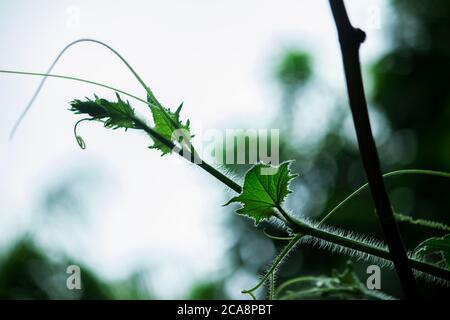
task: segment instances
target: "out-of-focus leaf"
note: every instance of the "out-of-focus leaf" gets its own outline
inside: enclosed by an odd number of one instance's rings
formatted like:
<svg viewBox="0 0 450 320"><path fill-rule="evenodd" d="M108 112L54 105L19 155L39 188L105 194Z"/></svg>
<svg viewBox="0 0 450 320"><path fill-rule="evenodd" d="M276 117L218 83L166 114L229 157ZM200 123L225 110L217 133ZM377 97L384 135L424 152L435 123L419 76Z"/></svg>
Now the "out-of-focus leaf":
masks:
<svg viewBox="0 0 450 320"><path fill-rule="evenodd" d="M365 299L388 300L395 298L377 290L369 290L359 278L354 271L350 261L342 272L333 271L331 277L323 276L303 276L289 280L279 286L277 293L277 299L318 299L322 298L329 299L340 299L344 300L351 299Z"/></svg>
<svg viewBox="0 0 450 320"><path fill-rule="evenodd" d="M300 51L289 51L283 58L281 63L278 67L276 76L283 85L290 87L298 87L304 85L310 77L312 73L311 58L308 54Z"/></svg>
<svg viewBox="0 0 450 320"><path fill-rule="evenodd" d="M426 240L419 244L414 251L419 258L423 258L432 254L440 253L443 257L448 268L450 269L450 233L442 237L433 237Z"/></svg>

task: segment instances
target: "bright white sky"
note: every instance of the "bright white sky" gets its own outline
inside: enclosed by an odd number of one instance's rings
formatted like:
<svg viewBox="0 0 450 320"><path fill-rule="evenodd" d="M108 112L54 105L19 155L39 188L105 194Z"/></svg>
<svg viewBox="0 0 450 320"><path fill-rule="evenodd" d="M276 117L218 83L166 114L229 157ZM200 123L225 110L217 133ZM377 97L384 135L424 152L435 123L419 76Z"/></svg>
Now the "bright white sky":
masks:
<svg viewBox="0 0 450 320"><path fill-rule="evenodd" d="M131 132L111 131L92 124L81 125L80 132L87 142L87 149L83 152L73 139L72 127L77 118L66 110L70 100L96 94L112 98L114 93L92 86L64 80L50 79L20 128L13 142L8 141L9 131L38 84L39 78L0 74L0 162L0 244L4 249L23 229L37 229L32 220L37 214L36 205L50 187L83 171L92 170L94 182L86 184L87 211L83 225L75 222L58 225L58 232L43 231L39 233L43 242L81 260L107 279L123 278L134 270L151 266L150 283L163 298L182 297L193 281L213 276L226 267L224 254L233 237L221 225L229 211L221 207L225 199L222 185L198 169L173 157L160 158L158 152L146 149L149 141L145 136ZM78 38L88 37L102 40L118 50L148 83L162 103L172 107L184 101L183 117L189 116L194 127L225 129L248 126L264 129L279 105L279 93L272 79L273 65L285 48L296 47L312 52L318 78L332 88L343 89L343 76L334 25L326 0L236 1L201 0L179 1L103 1L0 0L0 69L45 72L52 60L66 44ZM69 50L55 69L54 73L76 76L109 84L144 97L144 91L117 58L103 48L92 44L82 44ZM389 12L385 0L355 0L346 1L352 20L367 31L369 39L362 49L363 63L369 63L386 47L384 23ZM230 289L237 298L243 298L238 291L254 283L256 276L242 275ZM302 130L306 132L316 124L304 118ZM72 14L78 10L80 14L78 26Z"/></svg>

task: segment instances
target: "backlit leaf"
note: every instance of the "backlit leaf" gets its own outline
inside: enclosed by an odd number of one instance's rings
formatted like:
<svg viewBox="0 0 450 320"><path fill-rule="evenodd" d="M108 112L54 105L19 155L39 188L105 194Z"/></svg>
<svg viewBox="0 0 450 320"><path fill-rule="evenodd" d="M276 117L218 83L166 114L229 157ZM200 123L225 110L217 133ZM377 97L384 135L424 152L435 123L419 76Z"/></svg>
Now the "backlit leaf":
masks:
<svg viewBox="0 0 450 320"><path fill-rule="evenodd" d="M88 98L85 101L77 100L72 101L70 111L71 111L77 114L84 114L89 115L92 119L104 122L105 127L114 129L121 128L127 129L135 127L133 119L135 115L134 111L131 107L128 102L123 101L116 92L117 102L112 102L102 98L95 97L95 101Z"/></svg>
<svg viewBox="0 0 450 320"><path fill-rule="evenodd" d="M440 253L443 257L448 269L450 269L450 233L442 237L436 237L430 238L424 241L415 248L414 252L419 258L423 258L432 254Z"/></svg>
<svg viewBox="0 0 450 320"><path fill-rule="evenodd" d="M189 141L192 137L190 133L190 123L188 119L184 125L180 119L180 112L182 108L182 104L173 112L168 108L163 107L158 104L150 97L148 97L149 106L152 113L155 126L155 130L160 134L169 140L176 142L174 138L174 132L177 130L183 130L183 135L179 134L178 142L180 142L183 138ZM164 155L170 153L171 149L165 145L158 141L154 141L154 144L149 148L161 150L163 156Z"/></svg>
<svg viewBox="0 0 450 320"><path fill-rule="evenodd" d="M241 203L242 207L236 211L237 213L248 216L254 219L257 225L261 220L268 219L275 214L276 208L281 205L287 196L292 192L289 188L290 181L298 175L292 174L290 170L290 162L285 162L277 167L261 163L254 166L246 173L243 188L241 194L228 201L225 205L236 202ZM275 174L269 175L261 171L269 168L277 169Z"/></svg>

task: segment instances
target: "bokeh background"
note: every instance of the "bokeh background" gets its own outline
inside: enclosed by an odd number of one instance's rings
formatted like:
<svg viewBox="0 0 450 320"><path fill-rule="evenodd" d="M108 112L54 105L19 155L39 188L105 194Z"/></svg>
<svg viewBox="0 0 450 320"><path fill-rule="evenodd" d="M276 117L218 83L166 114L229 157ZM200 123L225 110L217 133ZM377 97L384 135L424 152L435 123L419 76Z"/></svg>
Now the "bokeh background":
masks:
<svg viewBox="0 0 450 320"><path fill-rule="evenodd" d="M249 299L240 290L253 286L284 242L268 239L250 220L233 214L235 208L221 207L233 193L196 167L174 156L160 157L158 152L147 149L149 138L139 133L105 130L99 125L84 124L79 129L88 146L83 152L74 139L72 129L77 117L67 111L69 101L86 96L114 97L114 93L91 85L50 78L12 141L8 134L41 79L37 77L0 74L0 299L88 299L92 298L143 299L231 299ZM184 101L182 116L190 119L199 145L205 130L236 128L280 128L282 160L296 159L292 169L301 175L293 183L288 205L297 215L320 217L365 181L348 106L336 32L327 0L238 1L198 0L182 1L98 1L0 0L0 69L44 72L57 54L68 42L85 37L99 39L118 49L147 82L163 104L173 107ZM450 2L443 0L423 1L395 0L346 1L351 21L366 31L368 37L360 52L373 129L384 172L406 168L418 168L450 171L450 45ZM427 218L449 223L448 208L449 182L438 178L418 176L393 177L386 182L395 211L416 218ZM84 43L69 50L53 72L84 78L112 85L144 97L142 88L115 56L101 47ZM280 269L278 282L300 275L330 275L333 269L343 270L347 258L301 245ZM335 215L329 223L382 239L369 193L363 193ZM437 232L401 223L400 228L409 249ZM66 266L73 264L81 266L83 290L66 289ZM393 296L401 296L398 280L392 271L383 270L382 289ZM430 297L449 297L448 289L420 281L421 290ZM241 178L248 166L222 168ZM364 279L367 262L354 263L355 272ZM150 116L144 105L130 101L143 116ZM264 288L257 295L266 297Z"/></svg>

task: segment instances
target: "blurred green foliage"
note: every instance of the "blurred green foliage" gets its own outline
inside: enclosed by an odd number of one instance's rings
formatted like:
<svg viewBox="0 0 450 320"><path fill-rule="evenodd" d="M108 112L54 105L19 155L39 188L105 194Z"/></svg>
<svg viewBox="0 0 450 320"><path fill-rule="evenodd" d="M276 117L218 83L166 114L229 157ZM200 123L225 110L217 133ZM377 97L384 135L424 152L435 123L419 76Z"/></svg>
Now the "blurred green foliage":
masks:
<svg viewBox="0 0 450 320"><path fill-rule="evenodd" d="M419 168L450 171L450 18L450 0L413 1L407 0L392 0L395 16L389 28L391 47L370 69L373 84L368 96L371 113L380 115L384 138L377 141L383 172L404 168ZM338 92L328 91L325 95L336 98L333 116L328 122L321 137L313 147L304 147L303 142L292 138L293 130L302 123L296 123L294 115L303 106L296 103L308 83L314 78L313 57L299 50L288 50L273 73L283 92L279 114L272 127L281 127L281 161L294 159L293 171L301 174L293 186L295 193L291 198L289 206L304 215L316 217L334 206L365 181L365 176L356 146L345 127L350 112L346 100L340 100ZM36 246L31 238L25 237L0 258L0 299L45 299L60 298L67 299L152 298L151 294L141 287L144 280L138 275L120 283L107 283L82 266L84 290L78 293L65 290L65 266L78 263L64 260L56 261L47 256L45 250ZM188 299L219 299L228 297L225 289L227 281L240 269L254 275L262 273L273 256L285 244L270 239L254 228L253 222L230 213L228 226L235 237L228 253L233 270L222 279L206 279L193 287ZM395 178L386 182L394 209L415 218L424 218L449 223L448 208L449 183L438 178L408 176ZM302 245L280 268L278 283L300 276L308 275L319 276L330 273L333 268L344 270L347 259ZM367 192L344 207L329 223L383 239L370 197ZM438 232L431 234L429 230L401 223L400 227L407 247L411 249L430 236L444 236ZM397 280L391 271L383 271L382 290L399 297L400 290ZM449 297L449 289L420 282L421 291L428 297ZM352 273L365 280L365 263L355 263ZM241 175L248 166L231 166L232 170Z"/></svg>
<svg viewBox="0 0 450 320"><path fill-rule="evenodd" d="M392 4L395 16L389 27L389 40L392 44L388 52L370 67L372 89L367 92L372 119L382 131L377 141L383 172L408 168L421 168L450 171L450 46L447 40L450 36L450 2L445 0L421 1L393 0ZM294 181L294 194L289 200L289 206L302 215L315 217L332 208L358 187L365 182L365 174L361 164L357 145L345 125L351 120L347 101L339 98L339 93L330 90L324 93L329 97L335 97L335 106L332 117L323 129L323 135L312 148L290 134L303 123L294 121L294 114L306 106L297 103L308 82L314 79L313 58L305 52L297 51L287 51L276 70L276 77L283 91L280 113L272 125L281 129L281 161L295 159L292 170L301 176ZM386 180L389 195L395 210L415 218L431 219L449 224L448 209L449 182L444 179L429 177L407 176ZM346 259L314 248L302 246L282 265L279 275L279 284L296 276L329 274L330 269L346 265ZM365 192L345 206L328 223L383 240L369 192ZM232 217L229 225L239 225L240 237L232 251L236 267L246 268L250 272L264 272L268 261L259 265L249 264L242 257L242 250L246 247L250 237L260 240L260 230L254 230L250 222ZM422 241L434 235L442 236L441 231L431 232L425 228L404 223L399 224L407 248L411 250ZM383 291L395 296L402 296L395 274L391 271L383 270ZM449 297L449 289L427 283L421 280L419 284L424 295L428 297ZM354 269L361 279L366 279L366 263L356 263ZM267 245L266 240L254 241L253 252L262 252ZM275 240L274 244L278 251L285 244ZM242 168L234 167L237 172L242 172Z"/></svg>
<svg viewBox="0 0 450 320"><path fill-rule="evenodd" d="M47 256L43 250L35 246L30 238L25 237L13 246L11 250L2 259L0 265L0 299L108 299L114 297L111 292L109 286L102 282L87 268L80 266L82 273L82 290L68 290L66 284L66 280L69 275L66 272L66 267L73 264L79 264L66 261L53 261Z"/></svg>
<svg viewBox="0 0 450 320"><path fill-rule="evenodd" d="M276 78L284 87L288 88L297 89L305 84L310 78L312 74L312 63L310 55L304 52L296 51L288 51L283 58L281 62L276 71Z"/></svg>

